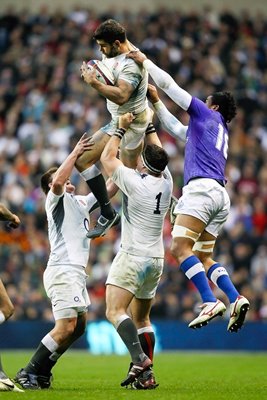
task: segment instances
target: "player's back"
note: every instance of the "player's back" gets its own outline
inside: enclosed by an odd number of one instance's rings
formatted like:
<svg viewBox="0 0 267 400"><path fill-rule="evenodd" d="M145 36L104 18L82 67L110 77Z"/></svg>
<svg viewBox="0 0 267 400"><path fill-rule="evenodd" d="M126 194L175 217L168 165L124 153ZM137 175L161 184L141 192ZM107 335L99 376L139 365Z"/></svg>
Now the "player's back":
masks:
<svg viewBox="0 0 267 400"><path fill-rule="evenodd" d="M228 147L228 129L220 113L216 111L209 109L203 102L196 98L193 98L188 112L190 115L190 120L187 132L187 140L185 150L184 175L184 183L187 184L190 179L198 177L210 178L220 180L225 180L224 172L226 163Z"/></svg>
<svg viewBox="0 0 267 400"><path fill-rule="evenodd" d="M131 187L128 194L124 192L123 197L122 232L121 242L121 246L123 250L135 255L154 257L164 257L163 236L163 227L164 219L169 207L172 189L172 182L168 176L156 177L132 171L131 175Z"/></svg>

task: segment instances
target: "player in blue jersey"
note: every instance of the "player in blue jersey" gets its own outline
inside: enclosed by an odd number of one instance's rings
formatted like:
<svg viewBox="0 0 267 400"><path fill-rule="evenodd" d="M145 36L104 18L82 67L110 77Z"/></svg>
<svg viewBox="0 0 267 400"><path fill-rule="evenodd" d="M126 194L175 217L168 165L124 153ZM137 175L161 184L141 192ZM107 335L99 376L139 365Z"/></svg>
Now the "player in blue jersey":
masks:
<svg viewBox="0 0 267 400"><path fill-rule="evenodd" d="M236 114L236 106L232 95L228 92L218 92L208 96L205 103L197 98L193 97L186 91L178 86L169 74L159 68L141 52L133 52L128 56L144 66L157 85L177 104L190 115L190 119L188 127L183 126L165 107L157 96L153 100L157 114L173 136L179 137L185 141L184 176L184 182L183 193L175 209L176 218L173 230L172 252L186 276L192 281L198 290L203 301L200 314L188 326L192 328L200 328L208 323L213 318L224 313L227 307L220 301L216 299L210 287L206 276L228 296L230 304L230 318L227 330L231 332L237 332L242 326L249 307L249 301L238 293L225 268L211 258L217 237L230 211L230 200L226 189L225 168L228 150L228 124Z"/></svg>

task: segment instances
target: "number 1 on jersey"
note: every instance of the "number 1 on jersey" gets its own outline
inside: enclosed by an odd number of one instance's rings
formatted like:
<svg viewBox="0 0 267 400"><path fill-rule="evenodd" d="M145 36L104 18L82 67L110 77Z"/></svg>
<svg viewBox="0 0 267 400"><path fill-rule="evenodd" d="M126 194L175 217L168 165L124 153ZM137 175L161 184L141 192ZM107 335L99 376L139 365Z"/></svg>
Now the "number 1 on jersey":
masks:
<svg viewBox="0 0 267 400"><path fill-rule="evenodd" d="M155 214L159 214L161 213L159 208L160 206L160 202L162 194L162 192L159 192L157 196L155 197L156 201L156 208L153 213Z"/></svg>

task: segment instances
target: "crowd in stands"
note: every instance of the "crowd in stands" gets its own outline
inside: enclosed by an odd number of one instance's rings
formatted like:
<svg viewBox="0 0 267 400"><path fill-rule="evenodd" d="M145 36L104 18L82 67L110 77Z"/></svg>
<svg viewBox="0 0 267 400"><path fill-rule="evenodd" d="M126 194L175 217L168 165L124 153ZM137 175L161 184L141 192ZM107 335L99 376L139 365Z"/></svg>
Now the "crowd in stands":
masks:
<svg viewBox="0 0 267 400"><path fill-rule="evenodd" d="M51 166L62 162L84 131L94 132L109 119L104 100L80 78L80 66L83 60L100 59L101 55L91 36L99 23L108 18L115 18L126 27L129 39L162 68L169 72L181 87L204 100L210 93L220 90L230 90L238 102L238 114L230 126L229 156L227 166L227 186L232 202L230 215L216 246L216 258L225 265L238 289L252 304L247 318L252 321L267 320L267 52L267 16L262 13L252 16L245 10L237 16L230 11L216 12L207 6L200 12L183 12L161 8L153 13L143 10L136 13L109 11L99 14L92 9L76 8L66 14L63 9L52 12L45 6L35 15L28 9L18 12L9 7L0 16L0 199L22 220L22 228L12 232L2 223L0 229L0 275L15 306L14 320L52 320L51 307L43 289L42 276L49 254L44 199L39 184L41 174ZM152 319L164 318L188 321L193 319L200 300L194 288L177 268L170 253L171 223L166 219L164 231L166 255L164 272L152 311ZM92 240L91 247L88 287L92 302L88 316L90 320L104 318L105 304L104 299L106 275L120 244L120 227L115 227L103 238ZM183 180L183 144L170 137L155 120L155 124L164 147L171 157L170 167L174 180L175 196L180 197ZM186 124L188 116L161 92L162 99L170 110ZM79 193L87 193L87 186L76 172L73 177ZM112 202L120 210L120 194ZM221 292L216 290L217 296L228 304Z"/></svg>

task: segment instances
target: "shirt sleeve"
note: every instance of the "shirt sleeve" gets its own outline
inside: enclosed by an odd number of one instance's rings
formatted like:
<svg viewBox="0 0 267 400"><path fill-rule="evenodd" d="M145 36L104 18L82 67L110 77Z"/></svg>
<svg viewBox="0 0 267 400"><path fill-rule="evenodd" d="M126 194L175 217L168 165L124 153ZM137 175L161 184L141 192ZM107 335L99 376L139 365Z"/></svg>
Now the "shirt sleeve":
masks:
<svg viewBox="0 0 267 400"><path fill-rule="evenodd" d="M170 135L176 139L178 138L184 142L186 141L186 133L188 128L189 127L184 125L172 114L169 111L162 101L158 101L158 102L153 104L153 107L163 127Z"/></svg>
<svg viewBox="0 0 267 400"><path fill-rule="evenodd" d="M113 173L112 177L111 178L117 185L122 191L122 192L128 196L132 195L133 189L133 183L134 183L137 172L134 170L123 165L120 165Z"/></svg>
<svg viewBox="0 0 267 400"><path fill-rule="evenodd" d="M183 109L187 111L190 105L192 97L189 93L180 87L168 73L158 67L150 60L146 59L143 63L143 65L153 79L157 86L161 89L177 104Z"/></svg>
<svg viewBox="0 0 267 400"><path fill-rule="evenodd" d="M49 190L49 191L46 198L45 207L47 213L51 213L56 206L60 199L61 198L64 196L65 192L64 191L61 195L57 195L51 190Z"/></svg>
<svg viewBox="0 0 267 400"><path fill-rule="evenodd" d="M128 59L128 61L120 72L118 78L120 80L124 80L131 84L134 88L137 88L139 84L142 79L142 74L139 66L132 60Z"/></svg>
<svg viewBox="0 0 267 400"><path fill-rule="evenodd" d="M188 110L188 114L191 116L194 116L204 118L209 115L210 115L211 111L206 105L203 101L193 96L192 101Z"/></svg>

